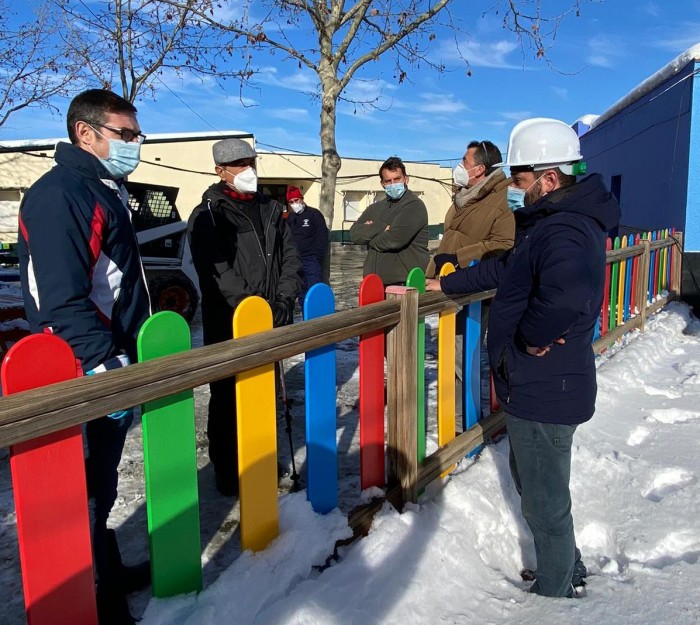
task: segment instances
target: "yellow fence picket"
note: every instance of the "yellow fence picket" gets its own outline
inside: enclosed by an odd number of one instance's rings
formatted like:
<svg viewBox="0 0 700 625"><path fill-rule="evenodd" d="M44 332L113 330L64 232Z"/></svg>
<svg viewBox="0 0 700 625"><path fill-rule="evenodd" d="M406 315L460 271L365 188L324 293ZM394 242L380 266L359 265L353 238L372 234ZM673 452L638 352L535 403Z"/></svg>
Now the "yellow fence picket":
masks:
<svg viewBox="0 0 700 625"><path fill-rule="evenodd" d="M263 550L278 534L277 444L276 429L275 378L275 363L269 363L236 375L236 406L237 410L241 545L243 549ZM272 315L268 302L262 298L255 296L246 298L236 309L233 318L233 336L238 338L272 329Z"/></svg>

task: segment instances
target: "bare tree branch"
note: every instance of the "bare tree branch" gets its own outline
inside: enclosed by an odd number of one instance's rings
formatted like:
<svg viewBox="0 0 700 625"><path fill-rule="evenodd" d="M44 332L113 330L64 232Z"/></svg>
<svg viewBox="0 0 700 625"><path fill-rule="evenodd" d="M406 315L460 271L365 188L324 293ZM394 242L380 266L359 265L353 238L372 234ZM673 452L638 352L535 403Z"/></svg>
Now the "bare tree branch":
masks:
<svg viewBox="0 0 700 625"><path fill-rule="evenodd" d="M60 95L66 95L80 88L80 83L77 79L78 68L57 49L52 43L56 28L52 23L46 6L40 6L35 15L26 21L15 26L14 19L16 15L10 9L10 3L6 0L0 0L0 128L4 125L13 114L25 108L38 107L53 109L51 98Z"/></svg>
<svg viewBox="0 0 700 625"><path fill-rule="evenodd" d="M242 52L247 43L246 38L237 43L233 35L223 38L224 32L211 20L212 2L208 0L184 0L177 5L159 0L115 0L87 3L82 0L49 0L61 26L62 44L68 56L83 65L85 74L91 75L107 88L117 88L126 99L132 102L145 93L155 93L154 79L165 69L173 69L178 76L184 73L214 77L218 82L234 77L244 82L250 77L249 60L235 58L235 52Z"/></svg>
<svg viewBox="0 0 700 625"><path fill-rule="evenodd" d="M445 64L428 56L429 46L436 36L433 29L441 25L453 34L459 31L448 9L456 0L281 0L245 0L245 12L237 19L225 19L222 12L233 4L224 0L210 0L192 8L192 13L210 25L245 41L250 48L247 59L259 52L282 53L315 73L319 83L320 119L320 136L322 156L322 184L320 208L332 223L336 178L342 162L336 148L336 118L338 101L345 101L361 106L378 106L378 98L357 101L347 97L346 91L360 69L386 55L393 55L396 69L396 79L400 83L408 79L408 68L423 64L439 72L445 71ZM526 45L534 48L536 58L546 58L547 47L553 40L561 20L573 11L577 14L582 0L570 0L571 7L554 16L544 16L540 0L496 0L491 12L503 15L503 27L514 33L524 51ZM162 0L181 11L191 4L184 0ZM471 70L467 59L463 59L469 75ZM455 45L459 51L459 42L455 35ZM446 18L444 23L438 21L443 14Z"/></svg>

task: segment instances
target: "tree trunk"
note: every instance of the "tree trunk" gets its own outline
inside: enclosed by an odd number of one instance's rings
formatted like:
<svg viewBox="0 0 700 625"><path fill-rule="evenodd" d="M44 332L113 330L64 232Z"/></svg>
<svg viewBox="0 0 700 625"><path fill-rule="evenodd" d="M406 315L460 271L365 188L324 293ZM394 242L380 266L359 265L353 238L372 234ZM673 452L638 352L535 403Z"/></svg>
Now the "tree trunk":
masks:
<svg viewBox="0 0 700 625"><path fill-rule="evenodd" d="M330 230L333 220L337 174L341 167L341 160L336 148L336 113L337 97L333 94L324 93L322 101L321 112L320 136L322 152L320 210L324 215Z"/></svg>
<svg viewBox="0 0 700 625"><path fill-rule="evenodd" d="M322 81L322 101L320 118L320 135L322 154L322 161L321 170L322 176L319 208L324 216L330 232L332 233L336 192L337 174L341 167L341 159L336 148L336 110L339 91L337 80L331 82ZM322 266L324 281L328 282L330 275L330 245Z"/></svg>

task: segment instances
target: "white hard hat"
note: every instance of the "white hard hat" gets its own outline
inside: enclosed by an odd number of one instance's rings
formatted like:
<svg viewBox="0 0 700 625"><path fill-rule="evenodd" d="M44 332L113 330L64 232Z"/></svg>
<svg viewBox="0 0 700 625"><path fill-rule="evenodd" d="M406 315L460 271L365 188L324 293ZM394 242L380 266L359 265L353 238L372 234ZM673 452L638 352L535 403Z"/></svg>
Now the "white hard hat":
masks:
<svg viewBox="0 0 700 625"><path fill-rule="evenodd" d="M541 170L558 167L565 174L572 174L574 169L571 164L582 159L579 139L575 131L567 124L559 120L546 118L532 118L518 123L511 132L510 136L506 161L498 166L523 167L530 167L534 170Z"/></svg>

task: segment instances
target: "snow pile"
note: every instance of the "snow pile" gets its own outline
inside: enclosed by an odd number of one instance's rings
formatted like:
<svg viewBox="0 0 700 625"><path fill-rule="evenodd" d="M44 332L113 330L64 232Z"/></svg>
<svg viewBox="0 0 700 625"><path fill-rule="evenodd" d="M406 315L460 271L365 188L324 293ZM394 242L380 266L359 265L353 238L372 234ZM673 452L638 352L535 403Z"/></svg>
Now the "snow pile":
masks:
<svg viewBox="0 0 700 625"><path fill-rule="evenodd" d="M598 360L599 402L594 420L580 427L574 441L572 488L577 539L590 572L587 598L553 600L527 594L518 573L521 568L535 566L531 538L519 510L519 501L508 472L508 441L486 447L477 460L465 460L443 487L400 515L387 504L377 516L368 537L342 550L339 562L322 572L316 570L332 552L334 542L350 533L339 512L323 517L313 514L302 494L284 496L280 506L281 537L260 554L244 553L219 579L199 595L150 602L141 625L302 624L468 623L529 624L588 623L697 624L700 604L695 590L700 582L700 489L697 478L700 467L700 331L684 305L673 305L648 322L646 334L636 334L624 349L611 350Z"/></svg>

